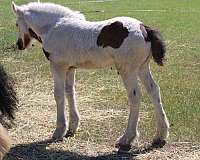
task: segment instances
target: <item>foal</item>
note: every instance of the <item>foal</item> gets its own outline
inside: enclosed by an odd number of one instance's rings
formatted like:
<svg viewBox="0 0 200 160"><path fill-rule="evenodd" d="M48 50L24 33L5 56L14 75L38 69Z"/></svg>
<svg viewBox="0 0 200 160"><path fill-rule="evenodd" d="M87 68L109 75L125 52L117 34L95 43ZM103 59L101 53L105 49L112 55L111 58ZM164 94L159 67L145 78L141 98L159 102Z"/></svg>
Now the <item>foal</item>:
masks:
<svg viewBox="0 0 200 160"><path fill-rule="evenodd" d="M76 106L74 89L75 79L75 70L79 68L98 68L109 67L114 65L119 73L122 79L127 92L130 105L130 112L127 127L124 134L119 139L116 145L121 148L126 148L130 149L130 144L138 135L137 127L138 123L139 107L141 95L141 91L138 82L138 78L140 78L151 98L155 108L157 131L152 144L163 145L168 135L169 125L161 100L159 87L154 80L151 73L149 62L152 57L157 64L162 66L165 56L165 45L159 32L145 25L141 22L133 18L125 17L119 17L97 22L91 22L86 20L83 15L78 12L56 4L50 3L31 3L21 6L17 6L13 1L12 6L17 18L16 23L19 29L19 37L17 43L18 49L23 50L28 46L33 38L42 43L44 53L49 61L54 80L54 94L57 106L57 124L56 129L53 135L54 139L61 139L65 136L72 136L77 130L79 122L79 114ZM69 114L69 124L67 124L65 113L65 94L68 100Z"/></svg>

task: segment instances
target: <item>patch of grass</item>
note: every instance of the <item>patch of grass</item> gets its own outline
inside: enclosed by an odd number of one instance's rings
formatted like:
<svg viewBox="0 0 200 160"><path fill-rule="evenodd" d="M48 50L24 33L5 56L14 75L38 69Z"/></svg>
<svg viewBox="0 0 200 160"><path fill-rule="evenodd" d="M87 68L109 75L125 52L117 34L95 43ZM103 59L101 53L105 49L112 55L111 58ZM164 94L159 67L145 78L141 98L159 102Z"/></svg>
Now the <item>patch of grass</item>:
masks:
<svg viewBox="0 0 200 160"><path fill-rule="evenodd" d="M84 0L56 0L56 2L81 11L85 14L88 20L101 20L117 16L128 16L136 18L151 26L158 27L165 37L167 43L168 61L165 67L159 67L152 62L152 71L155 78L160 85L162 97L164 104L171 126L169 141L181 141L200 142L200 81L200 44L199 46L200 39L200 13L200 1L196 0L191 1L185 0L166 0L162 1L158 0L142 0L138 1L134 0L112 1L101 3L88 2ZM4 1L0 0L1 5L0 10L0 61L14 77L17 82L17 89L20 100L20 109L17 115L16 126L9 132L14 140L14 145L25 143L29 143L33 141L38 141L50 137L55 127L56 112L52 91L53 85L48 62L42 52L39 43L34 47L22 52L9 50L4 49L15 42L17 37L17 31L15 27L15 17L10 8L10 1ZM87 148L92 146L99 147L103 147L108 150L114 146L114 142L123 132L127 124L127 118L129 110L126 93L119 76L115 70L100 69L102 70L79 70L77 73L77 80L76 88L80 113L82 117L80 129L74 139L68 140L64 144L56 144L49 147L55 149L59 149L59 145L63 149L78 148L90 154ZM153 107L144 89L143 90L144 99L143 97L140 113L140 121L139 130L141 135L140 142L150 141L155 133ZM20 4L28 2L27 0L19 0L15 3ZM90 12L92 11L105 11L103 12Z"/></svg>

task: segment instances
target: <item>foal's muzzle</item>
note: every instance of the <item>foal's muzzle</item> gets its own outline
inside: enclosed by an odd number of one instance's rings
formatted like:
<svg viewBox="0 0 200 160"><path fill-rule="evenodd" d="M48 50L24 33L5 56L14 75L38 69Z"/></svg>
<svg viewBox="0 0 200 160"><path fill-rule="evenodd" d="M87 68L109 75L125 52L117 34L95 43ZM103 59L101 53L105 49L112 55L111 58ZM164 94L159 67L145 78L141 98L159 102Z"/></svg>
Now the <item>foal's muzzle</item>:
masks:
<svg viewBox="0 0 200 160"><path fill-rule="evenodd" d="M16 45L19 50L24 50L25 48L23 46L23 41L20 37L17 41Z"/></svg>

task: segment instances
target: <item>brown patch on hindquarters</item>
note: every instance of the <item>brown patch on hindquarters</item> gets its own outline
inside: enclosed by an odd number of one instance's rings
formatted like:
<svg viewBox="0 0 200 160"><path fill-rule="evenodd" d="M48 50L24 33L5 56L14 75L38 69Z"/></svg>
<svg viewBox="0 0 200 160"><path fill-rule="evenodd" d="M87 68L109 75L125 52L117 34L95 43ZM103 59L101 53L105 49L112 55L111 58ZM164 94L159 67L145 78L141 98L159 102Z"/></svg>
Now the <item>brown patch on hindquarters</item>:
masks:
<svg viewBox="0 0 200 160"><path fill-rule="evenodd" d="M109 46L113 48L119 48L122 44L125 38L128 37L129 32L127 28L125 27L124 27L122 22L117 21L115 22L114 22L109 25L104 26L99 35L98 34L97 43L98 46L102 46L103 48Z"/></svg>

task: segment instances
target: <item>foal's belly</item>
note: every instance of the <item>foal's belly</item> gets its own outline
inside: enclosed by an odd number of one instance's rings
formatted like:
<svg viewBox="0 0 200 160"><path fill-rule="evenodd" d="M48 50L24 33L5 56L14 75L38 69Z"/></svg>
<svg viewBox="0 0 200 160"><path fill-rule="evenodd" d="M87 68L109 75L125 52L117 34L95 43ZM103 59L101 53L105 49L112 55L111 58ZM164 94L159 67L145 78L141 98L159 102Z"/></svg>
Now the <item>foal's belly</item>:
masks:
<svg viewBox="0 0 200 160"><path fill-rule="evenodd" d="M91 69L93 69L104 68L113 66L113 61L109 60L105 60L100 62L98 61L87 60L82 62L77 62L75 65L76 68Z"/></svg>
<svg viewBox="0 0 200 160"><path fill-rule="evenodd" d="M57 64L66 66L67 67L77 68L88 69L94 69L110 67L114 65L114 60L112 56L110 56L109 52L103 51L105 52L99 51L101 52L94 51L96 52L71 52L60 54L54 54L50 55L50 60Z"/></svg>
<svg viewBox="0 0 200 160"><path fill-rule="evenodd" d="M86 56L82 56L82 58L78 59L76 59L72 65L76 65L74 66L78 68L89 69L93 69L104 68L108 67L113 66L114 62L113 58L108 55L109 54L103 53L105 54L89 54L87 55L86 53Z"/></svg>

